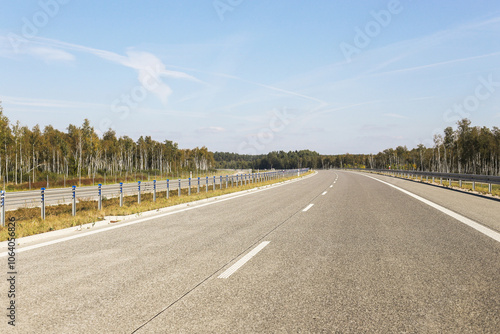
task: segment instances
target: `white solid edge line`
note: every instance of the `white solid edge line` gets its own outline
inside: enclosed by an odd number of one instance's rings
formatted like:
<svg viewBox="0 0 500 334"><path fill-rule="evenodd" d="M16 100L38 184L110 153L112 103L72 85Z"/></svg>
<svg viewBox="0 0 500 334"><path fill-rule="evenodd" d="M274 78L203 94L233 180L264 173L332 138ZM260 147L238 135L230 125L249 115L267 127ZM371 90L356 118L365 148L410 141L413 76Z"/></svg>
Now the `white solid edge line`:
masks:
<svg viewBox="0 0 500 334"><path fill-rule="evenodd" d="M269 241L265 241L261 243L251 251L235 263L221 274L217 277L220 278L226 279L228 278L259 252L266 246L271 242Z"/></svg>
<svg viewBox="0 0 500 334"><path fill-rule="evenodd" d="M325 195L327 192L328 191L324 191L321 195Z"/></svg>
<svg viewBox="0 0 500 334"><path fill-rule="evenodd" d="M276 187L286 185L291 183L277 183L270 185L274 187L268 187L249 192L243 189L244 193L215 201L202 204L174 211L156 215L149 217L100 229L98 230L90 231L85 233L62 238L42 243L21 248L15 250L15 254L19 253L55 244L91 235L112 230L115 229L159 218L195 209L202 207L219 203L241 197L272 189ZM8 256L9 252L7 251L0 254L0 258ZM304 180L304 177L290 180L294 182ZM316 174L307 175L307 178L316 175Z"/></svg>
<svg viewBox="0 0 500 334"><path fill-rule="evenodd" d="M305 212L309 210L314 204L310 203L312 204L310 204L303 209L302 211Z"/></svg>
<svg viewBox="0 0 500 334"><path fill-rule="evenodd" d="M421 197L401 188L384 181L378 179L374 177L362 174L360 174L390 186L418 200L442 212L471 227L489 237L500 243L500 233L486 227L472 220L450 210L426 199Z"/></svg>

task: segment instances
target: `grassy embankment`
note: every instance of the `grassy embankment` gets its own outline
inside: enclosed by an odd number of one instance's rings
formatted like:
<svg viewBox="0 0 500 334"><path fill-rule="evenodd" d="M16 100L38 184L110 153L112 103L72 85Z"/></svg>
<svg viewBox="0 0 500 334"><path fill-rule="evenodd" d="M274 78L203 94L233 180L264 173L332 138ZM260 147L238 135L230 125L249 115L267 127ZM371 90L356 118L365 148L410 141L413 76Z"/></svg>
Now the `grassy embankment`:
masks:
<svg viewBox="0 0 500 334"><path fill-rule="evenodd" d="M105 216L121 216L134 214L207 198L220 196L226 194L250 189L297 178L297 176L293 176L264 182L233 187L229 184L228 188L212 190L212 186L210 184L207 193L205 186L200 187L200 194L197 193L197 188L193 186L191 196L188 196L188 189L183 189L179 198L177 189L170 191L169 199L166 199L166 191L157 192L157 197L156 202L153 202L153 193L145 193L141 194L141 204L137 204L137 196L125 196L123 208L119 206L119 198L103 199L102 204L102 210L97 210L97 201L80 201L77 205L77 212L75 217L71 215L71 205L46 206L46 219L42 221L41 217L40 208L23 208L6 212L6 224L11 217L16 218L16 238L72 227L103 220ZM0 241L6 241L8 236L6 227L0 227ZM303 176L312 173L312 171L302 175Z"/></svg>

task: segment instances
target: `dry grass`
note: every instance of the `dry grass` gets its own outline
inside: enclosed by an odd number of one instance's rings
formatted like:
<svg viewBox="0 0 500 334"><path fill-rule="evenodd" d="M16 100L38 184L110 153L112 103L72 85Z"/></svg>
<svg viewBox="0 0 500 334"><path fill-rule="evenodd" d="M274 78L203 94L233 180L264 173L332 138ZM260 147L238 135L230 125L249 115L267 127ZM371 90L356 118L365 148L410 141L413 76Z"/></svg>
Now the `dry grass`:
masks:
<svg viewBox="0 0 500 334"><path fill-rule="evenodd" d="M71 213L72 208L70 204L51 206L46 206L46 220L41 220L41 208L25 208L6 212L6 222L13 216L16 220L16 238L72 227L103 220L105 216L120 216L134 214L207 198L221 196L221 195L254 188L276 183L295 178L296 176L254 184L249 184L237 187L231 187L213 190L210 185L207 193L205 187L201 187L198 195L196 186L192 188L192 195L188 197L188 189L183 189L179 198L177 189L170 192L168 201L166 198L166 191L158 192L156 202L153 202L153 193L145 193L141 194L141 204L137 204L137 196L125 196L123 208L119 206L119 198L103 199L102 204L102 210L98 210L97 201L80 201L77 205L77 215L73 217ZM0 241L5 241L8 237L6 227L0 227ZM313 172L311 171L303 176Z"/></svg>

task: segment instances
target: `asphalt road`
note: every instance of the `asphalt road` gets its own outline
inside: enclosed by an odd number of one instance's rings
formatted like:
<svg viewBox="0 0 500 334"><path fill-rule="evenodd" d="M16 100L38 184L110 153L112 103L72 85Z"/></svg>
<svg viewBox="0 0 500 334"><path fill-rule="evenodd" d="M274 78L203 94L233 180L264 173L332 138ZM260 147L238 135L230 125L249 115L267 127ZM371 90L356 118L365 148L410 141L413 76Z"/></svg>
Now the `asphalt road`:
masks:
<svg viewBox="0 0 500 334"><path fill-rule="evenodd" d="M339 171L324 171L302 180L233 198L180 210L176 213L62 242L20 252L16 256L16 327L7 326L7 316L0 323L1 333L346 333L498 333L500 326L500 242L399 190L364 175ZM500 202L417 183L378 176L382 180L397 185L489 227L495 232L500 210ZM7 310L9 284L5 278L0 284L0 308ZM249 253L257 253L227 278L219 278ZM7 257L0 257L0 263L7 278Z"/></svg>

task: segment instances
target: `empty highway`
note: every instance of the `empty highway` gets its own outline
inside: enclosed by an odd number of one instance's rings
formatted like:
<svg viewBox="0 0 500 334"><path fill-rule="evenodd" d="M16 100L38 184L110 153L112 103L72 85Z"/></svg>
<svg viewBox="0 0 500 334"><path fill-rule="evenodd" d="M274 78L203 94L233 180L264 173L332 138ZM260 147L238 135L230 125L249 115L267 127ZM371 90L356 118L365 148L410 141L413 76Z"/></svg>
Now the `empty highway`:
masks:
<svg viewBox="0 0 500 334"><path fill-rule="evenodd" d="M16 248L15 327L8 324L9 318L4 316L0 326L0 333L498 333L500 326L500 201L399 179L344 171L320 171L315 175L282 185L222 198L183 208L155 217L143 218L89 231L69 231L62 243L48 237ZM0 305L6 316L9 305L8 258L3 252L0 261L4 276L0 284Z"/></svg>

